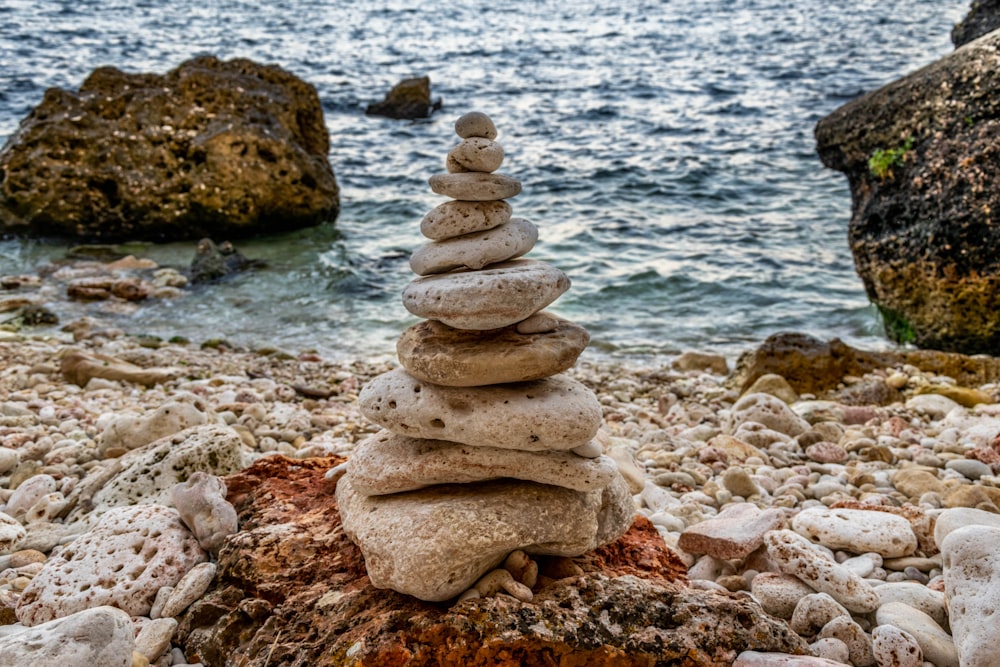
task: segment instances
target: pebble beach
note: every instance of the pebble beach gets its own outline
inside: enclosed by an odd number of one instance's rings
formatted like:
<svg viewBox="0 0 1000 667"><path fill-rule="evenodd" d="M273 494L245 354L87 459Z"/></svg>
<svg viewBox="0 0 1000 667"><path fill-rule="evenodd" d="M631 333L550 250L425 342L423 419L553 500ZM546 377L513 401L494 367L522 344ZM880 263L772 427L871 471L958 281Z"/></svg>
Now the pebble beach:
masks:
<svg viewBox="0 0 1000 667"><path fill-rule="evenodd" d="M605 414L599 440L629 482L638 512L650 518L667 544L684 559L692 587L753 595L767 613L783 619L810 644L814 656L840 664L960 665L958 655L998 656L989 645L992 617L977 608L992 605L999 594L995 574L962 568L966 552L996 552L988 540L1000 522L1000 458L993 444L1000 431L1000 386L959 387L954 380L905 366L882 369L867 377L845 377L844 388L881 383L898 391L900 400L884 406L849 405L794 393L780 377L768 376L743 394L728 385L723 357L687 354L660 368L633 368L620 364L584 362L568 372L596 392ZM78 326L75 337L7 334L0 344L0 615L0 647L27 630L15 614L21 596L32 596L33 619L65 616L73 592L99 585L123 595L157 598L156 589L137 592L113 581L101 583L99 561L90 582L67 566L66 549L82 536L91 541L102 535L96 515L113 510L114 502L169 504L151 476L115 481L164 431L226 427L237 435L237 461L216 456L220 476L262 457L278 454L294 458L350 453L359 440L378 430L358 413L357 394L367 380L393 367L394 361L331 361L313 353L290 354L148 341L111 330ZM130 664L185 665L186 656L168 640L177 621L162 614L163 599L149 611L131 617L139 637ZM174 585L185 593L169 610L177 616L205 590L209 555L173 575L175 580L196 571L201 582ZM85 375L64 360L73 355L136 371L144 382ZM735 664L783 664L767 660L747 651ZM94 491L94 478L117 493ZM114 531L104 540L124 539ZM910 655L910 662L888 660Z"/></svg>

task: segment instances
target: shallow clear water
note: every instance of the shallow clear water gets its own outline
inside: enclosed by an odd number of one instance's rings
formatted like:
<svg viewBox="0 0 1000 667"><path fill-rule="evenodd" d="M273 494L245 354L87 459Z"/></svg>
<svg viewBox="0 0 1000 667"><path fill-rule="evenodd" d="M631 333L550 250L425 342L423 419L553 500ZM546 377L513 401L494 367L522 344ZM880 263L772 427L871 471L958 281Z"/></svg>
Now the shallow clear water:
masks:
<svg viewBox="0 0 1000 667"><path fill-rule="evenodd" d="M419 9L401 0L365 2L109 1L8 0L0 5L0 135L8 137L50 86L75 89L95 66L113 65L127 71L164 71L201 52L277 63L317 86L331 135L331 161L341 186L342 212L335 225L236 244L248 256L266 259L271 268L170 301L144 306L118 323L129 331L202 340L221 336L243 344L319 350L353 356L391 353L398 332L414 321L400 304L399 294L410 278L406 255L423 241L417 226L424 213L444 200L426 186L455 142L451 122L465 111L482 110L494 117L507 158L502 171L523 180L524 192L512 201L515 213L538 224L541 239L531 257L550 261L571 275L573 287L552 309L585 325L592 333L591 353L649 361L689 348L733 355L777 331L796 330L872 347L885 345L880 325L856 275L845 237L851 201L843 175L823 169L814 151L813 126L836 106L950 53L949 30L968 8L968 0L911 0L834 3L818 0L640 0L620 5L592 0L494 3L460 0L423 2ZM429 121L412 123L364 116L364 107L402 78L428 74L445 107ZM54 243L0 240L0 273L29 271L66 250ZM187 266L195 243L151 247L146 254L166 265ZM60 305L64 322L88 307Z"/></svg>

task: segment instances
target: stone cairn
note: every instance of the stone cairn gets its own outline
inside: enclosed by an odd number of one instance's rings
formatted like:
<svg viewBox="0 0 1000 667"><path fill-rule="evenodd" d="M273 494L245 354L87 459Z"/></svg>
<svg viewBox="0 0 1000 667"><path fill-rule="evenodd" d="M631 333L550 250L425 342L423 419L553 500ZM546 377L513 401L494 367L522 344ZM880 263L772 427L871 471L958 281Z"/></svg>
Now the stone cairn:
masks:
<svg viewBox="0 0 1000 667"><path fill-rule="evenodd" d="M584 328L543 310L570 287L565 273L541 261L520 259L537 241L537 227L526 219L513 217L507 199L521 192L520 181L496 172L504 157L493 121L475 111L459 118L454 127L461 141L446 157L447 172L430 178L431 190L452 199L425 215L420 231L431 240L413 253L409 264L418 277L403 290L403 303L412 314L427 319L407 329L396 344L401 367L369 381L359 397L363 414L384 429L357 445L338 482L336 493L345 533L361 547L371 583L432 602L504 591L530 601L538 567L527 555L577 556L616 539L630 527L635 507L628 486L595 437L602 422L601 406L589 388L561 373L573 366L590 339Z"/></svg>

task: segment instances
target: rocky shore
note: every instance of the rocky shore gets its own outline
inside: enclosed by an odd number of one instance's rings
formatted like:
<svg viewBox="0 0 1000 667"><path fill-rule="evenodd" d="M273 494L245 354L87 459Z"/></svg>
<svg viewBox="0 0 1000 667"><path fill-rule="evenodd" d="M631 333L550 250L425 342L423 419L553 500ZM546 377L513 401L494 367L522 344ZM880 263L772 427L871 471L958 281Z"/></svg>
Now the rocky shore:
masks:
<svg viewBox="0 0 1000 667"><path fill-rule="evenodd" d="M767 373L745 390L719 357L686 353L669 367L640 369L586 362L569 372L597 393L606 421L599 437L631 486L637 511L656 527L641 540L672 565L673 595L694 591L702 610L718 609L713 636L728 636L740 617L733 604L753 610L753 627L783 628L788 635L765 646L746 635L670 664L731 664L976 665L1000 660L988 638L998 631L987 609L1000 596L998 570L989 565L1000 539L1000 384L960 385L956 379L892 361L861 376L845 376L827 391L799 395L784 378ZM9 334L0 343L0 625L0 656L22 665L28 632L62 650L68 635L94 640L88 660L100 655L117 665L225 664L254 638L218 629L222 611L208 619L204 601L232 588L249 532L261 530L262 515L248 514L246 473L263 464L275 476L316 468L318 475L350 455L356 443L376 430L358 412L358 393L367 381L392 367L392 362L335 362L307 352L296 355L152 342L115 331L78 333L76 339ZM173 489L206 477L229 480L229 502L240 511L240 526L224 527L223 509L185 513ZM310 664L324 649L283 643L274 623L284 622L286 641L296 634L294 618L258 623L275 641L245 662L263 665L274 651L285 657L269 664ZM308 511L311 496L300 489L300 497L255 496L256 511ZM437 614L460 613L464 605L516 605L523 615L534 608L501 593L497 597L423 608ZM668 664L666 647L659 657L647 646L595 664ZM542 631L529 624L504 640L529 647ZM576 567L577 595L605 575ZM343 594L365 588L370 603L386 598L363 579L343 586ZM567 579L551 573L538 579L535 605L547 599L544 589ZM356 644L343 664L380 664ZM266 547L273 558L299 543L287 535ZM322 494L325 512L332 512L333 480ZM205 503L226 493L217 489L198 496ZM800 656L778 664L775 651ZM278 604L257 586L253 595Z"/></svg>

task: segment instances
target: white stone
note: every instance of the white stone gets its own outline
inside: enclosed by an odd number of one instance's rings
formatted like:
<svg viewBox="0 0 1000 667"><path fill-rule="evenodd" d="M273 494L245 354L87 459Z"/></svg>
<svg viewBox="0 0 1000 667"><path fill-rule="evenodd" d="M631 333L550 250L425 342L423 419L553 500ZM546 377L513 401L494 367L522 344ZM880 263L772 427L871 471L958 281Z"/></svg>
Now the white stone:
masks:
<svg viewBox="0 0 1000 667"><path fill-rule="evenodd" d="M875 587L876 592L879 596L882 606L891 602L900 602L919 610L928 615L939 625L947 631L949 627L947 607L944 593L915 582L888 582Z"/></svg>
<svg viewBox="0 0 1000 667"><path fill-rule="evenodd" d="M1000 528L988 526L970 525L952 531L945 539L941 547L946 596L952 633L962 667L986 667L1000 664L1000 594Z"/></svg>
<svg viewBox="0 0 1000 667"><path fill-rule="evenodd" d="M562 271L546 263L533 260L517 259L477 271L459 271L417 278L403 290L402 299L404 307L411 313L419 317L437 320L457 329L476 330L496 329L517 323L549 305L570 287L570 280Z"/></svg>
<svg viewBox="0 0 1000 667"><path fill-rule="evenodd" d="M845 664L849 664L849 650L846 644L837 638L829 637L818 639L810 644L809 649L813 656Z"/></svg>
<svg viewBox="0 0 1000 667"><path fill-rule="evenodd" d="M206 423L209 417L190 402L170 401L149 412L139 415L122 415L115 418L107 425L98 438L98 450L102 455L111 450L125 451L134 449L188 428Z"/></svg>
<svg viewBox="0 0 1000 667"><path fill-rule="evenodd" d="M901 516L885 512L843 508L833 509L817 507L803 510L792 519L792 529L813 541L835 550L846 550L857 554L873 552L885 558L893 558L912 554L917 549L917 539L908 520Z"/></svg>
<svg viewBox="0 0 1000 667"><path fill-rule="evenodd" d="M833 619L840 616L850 618L850 613L827 593L811 593L802 597L795 606L789 625L793 631L800 635L811 636L828 624Z"/></svg>
<svg viewBox="0 0 1000 667"><path fill-rule="evenodd" d="M785 574L770 572L759 572L751 582L751 592L753 596L767 613L787 620L791 618L799 600L808 595L814 593L813 589L794 576Z"/></svg>
<svg viewBox="0 0 1000 667"><path fill-rule="evenodd" d="M37 502L46 495L57 491L58 485L53 477L47 474L38 474L27 479L19 485L7 502L6 513L16 518L23 516Z"/></svg>
<svg viewBox="0 0 1000 667"><path fill-rule="evenodd" d="M817 636L821 638L835 638L844 642L848 648L850 662L856 667L871 667L875 662L871 638L863 630L850 616L839 616L830 620L821 630Z"/></svg>
<svg viewBox="0 0 1000 667"><path fill-rule="evenodd" d="M24 541L27 535L26 529L17 520L3 512L0 512L0 553L6 553L16 551Z"/></svg>
<svg viewBox="0 0 1000 667"><path fill-rule="evenodd" d="M960 405L953 400L942 395L934 394L922 394L914 396L906 401L905 405L907 410L913 411L925 414L933 420L940 420L956 409L960 412L964 412Z"/></svg>
<svg viewBox="0 0 1000 667"><path fill-rule="evenodd" d="M448 153L446 160L446 166L449 172L494 172L503 164L504 152L500 144L484 137L470 137L463 140Z"/></svg>
<svg viewBox="0 0 1000 667"><path fill-rule="evenodd" d="M16 450L5 447L0 447L0 475L5 474L15 469L20 462L20 453Z"/></svg>
<svg viewBox="0 0 1000 667"><path fill-rule="evenodd" d="M509 222L488 230L423 245L413 252L410 259L410 268L417 274L422 276L441 273L460 268L477 270L492 264L517 258L529 252L537 242L538 230L534 224L523 218L512 218Z"/></svg>
<svg viewBox="0 0 1000 667"><path fill-rule="evenodd" d="M24 515L26 523L46 522L56 518L66 505L66 500L61 492L54 492L45 495L38 499Z"/></svg>
<svg viewBox="0 0 1000 667"><path fill-rule="evenodd" d="M430 240L441 241L494 228L509 221L512 215L512 206L503 200L482 202L460 201L455 200L446 202L434 208L423 217L420 227L421 233Z"/></svg>
<svg viewBox="0 0 1000 667"><path fill-rule="evenodd" d="M212 562L205 562L194 566L173 585L173 589L160 610L160 616L164 618L174 617L180 614L205 593L214 578L218 567Z"/></svg>
<svg viewBox="0 0 1000 667"><path fill-rule="evenodd" d="M18 620L26 625L35 625L88 608L106 604L116 606L134 616L147 616L159 586L175 584L195 565L206 560L207 556L184 525L176 509L156 505L140 505L109 510L93 530L79 537L50 558L23 592L16 609Z"/></svg>
<svg viewBox="0 0 1000 667"><path fill-rule="evenodd" d="M892 625L879 625L872 631L873 651L876 662L879 667L923 667L923 654L915 638L906 632Z"/></svg>
<svg viewBox="0 0 1000 667"><path fill-rule="evenodd" d="M844 560L841 564L862 578L867 578L873 573L875 569L883 565L883 559L879 554L870 552Z"/></svg>
<svg viewBox="0 0 1000 667"><path fill-rule="evenodd" d="M110 606L97 606L0 638L0 664L9 667L131 667L133 650L135 645L133 624L128 614L121 610Z"/></svg>
<svg viewBox="0 0 1000 667"><path fill-rule="evenodd" d="M827 593L850 611L860 613L872 612L878 607L879 599L871 585L846 568L828 559L805 538L790 530L775 530L765 535L764 540L769 555L783 573L795 576L817 591Z"/></svg>
<svg viewBox="0 0 1000 667"><path fill-rule="evenodd" d="M795 655L773 652L742 651L737 657L731 667L844 667L843 663L819 657Z"/></svg>
<svg viewBox="0 0 1000 667"><path fill-rule="evenodd" d="M901 602L891 602L880 606L876 613L876 620L879 625L892 625L909 634L915 639L923 653L924 660L931 662L937 667L959 667L959 660L955 645L951 637L928 615Z"/></svg>
<svg viewBox="0 0 1000 667"><path fill-rule="evenodd" d="M800 417L781 399L766 393L751 393L743 396L732 406L728 418L724 420L724 432L731 435L737 431L740 426L748 422L760 423L767 428L792 437L799 435L809 429L809 423Z"/></svg>
<svg viewBox="0 0 1000 667"><path fill-rule="evenodd" d="M173 504L178 510L184 522L196 537L203 548L213 554L217 554L227 536L238 532L238 520L236 510L226 498L227 491L224 481L216 476L197 471L185 482L175 485L171 490L171 497Z"/></svg>
<svg viewBox="0 0 1000 667"><path fill-rule="evenodd" d="M599 490L607 486L618 473L616 463L607 456L585 458L572 453L555 451L533 452L461 444L447 441L407 437L383 430L362 441L351 454L349 466L353 487L364 495L381 495L409 491L438 484L479 482L490 479L511 478L553 485L583 491Z"/></svg>
<svg viewBox="0 0 1000 667"><path fill-rule="evenodd" d="M980 509L959 507L946 509L939 513L934 526L934 534L935 542L939 549L949 534L955 530L964 526L977 525L1000 528L1000 515Z"/></svg>
<svg viewBox="0 0 1000 667"><path fill-rule="evenodd" d="M135 639L135 650L143 655L151 662L155 662L169 650L174 632L178 624L174 618L159 618L145 622Z"/></svg>

